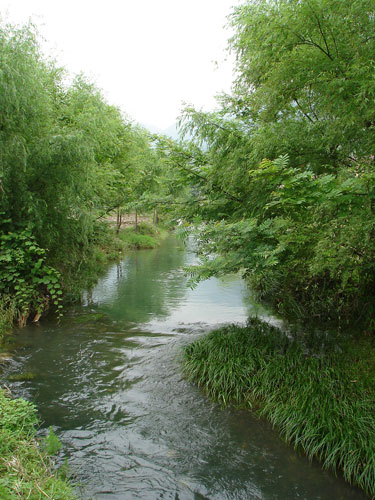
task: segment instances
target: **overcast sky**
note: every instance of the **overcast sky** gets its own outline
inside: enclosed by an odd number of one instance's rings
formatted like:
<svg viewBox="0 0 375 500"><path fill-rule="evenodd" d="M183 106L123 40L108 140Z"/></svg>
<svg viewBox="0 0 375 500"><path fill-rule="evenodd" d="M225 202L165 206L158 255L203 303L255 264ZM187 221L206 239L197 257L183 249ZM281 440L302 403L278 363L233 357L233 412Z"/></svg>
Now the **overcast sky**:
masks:
<svg viewBox="0 0 375 500"><path fill-rule="evenodd" d="M239 5L239 0L37 0L0 0L2 20L23 25L31 18L46 41L43 46L45 52L52 56L72 74L83 72L97 83L110 103L118 106L136 121L146 125L151 125L164 129L174 123L181 110L183 101L208 110L215 106L214 95L222 91L229 91L232 78L232 63L225 50L230 31L223 29L233 5Z"/></svg>

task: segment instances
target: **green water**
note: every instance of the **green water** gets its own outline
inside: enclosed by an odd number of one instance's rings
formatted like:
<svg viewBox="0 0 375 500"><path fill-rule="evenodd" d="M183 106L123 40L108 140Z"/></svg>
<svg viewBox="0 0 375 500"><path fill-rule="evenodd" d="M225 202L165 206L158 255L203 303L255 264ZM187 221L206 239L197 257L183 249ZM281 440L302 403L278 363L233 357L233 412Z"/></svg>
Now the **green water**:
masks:
<svg viewBox="0 0 375 500"><path fill-rule="evenodd" d="M210 403L198 390L182 379L178 359L181 346L216 325L225 322L244 322L249 314L271 317L266 310L256 305L241 281L234 276L222 280L212 279L191 290L188 286L181 267L194 261L194 255L173 238L168 238L160 249L132 253L119 264L113 264L94 289L84 294L82 306L68 311L59 325L53 319L16 332L17 349L14 359L6 367L3 377L28 371L36 375L32 380L8 382L14 392L35 402L43 422L41 435L51 424L63 443L63 450L58 459L61 464L66 456L77 479L83 485L77 490L81 498L103 500L200 500L295 500L363 500L366 496L296 453L280 439L270 425L246 412L220 408Z"/></svg>

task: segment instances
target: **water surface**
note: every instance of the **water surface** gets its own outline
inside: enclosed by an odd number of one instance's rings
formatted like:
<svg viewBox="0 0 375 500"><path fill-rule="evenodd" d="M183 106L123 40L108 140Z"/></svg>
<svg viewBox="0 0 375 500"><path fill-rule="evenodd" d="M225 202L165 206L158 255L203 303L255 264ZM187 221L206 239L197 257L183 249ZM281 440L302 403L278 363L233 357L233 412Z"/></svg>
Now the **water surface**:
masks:
<svg viewBox="0 0 375 500"><path fill-rule="evenodd" d="M182 346L216 325L226 322L244 322L250 313L270 318L269 313L254 302L241 280L234 276L222 280L210 279L193 290L188 289L182 267L194 261L194 255L173 238L168 238L159 250L133 252L119 264L114 264L91 292L85 292L83 305L67 312L59 325L53 319L17 332L18 351L4 375L21 372L33 372L34 380L10 384L14 392L35 402L43 423L41 433L52 424L64 446L59 461L67 457L74 473L82 485L79 492L81 498L103 500L200 500L294 500L362 500L366 497L360 492L295 452L281 440L269 424L247 412L221 408L213 404L182 378L178 358Z"/></svg>

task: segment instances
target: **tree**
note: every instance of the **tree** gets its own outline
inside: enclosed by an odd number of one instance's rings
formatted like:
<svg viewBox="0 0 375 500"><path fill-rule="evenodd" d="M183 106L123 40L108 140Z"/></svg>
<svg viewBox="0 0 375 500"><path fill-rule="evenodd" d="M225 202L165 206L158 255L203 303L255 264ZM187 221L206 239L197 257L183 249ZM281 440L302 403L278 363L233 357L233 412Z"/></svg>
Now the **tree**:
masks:
<svg viewBox="0 0 375 500"><path fill-rule="evenodd" d="M219 97L221 109L214 113L205 113L186 107L183 117L184 130L191 134L204 159L195 169L195 175L202 180L194 184L199 203L184 213L185 220L195 222L202 264L191 269L193 280L240 269L261 296L270 300L280 309L298 314L340 320L363 316L369 326L375 303L373 216L375 192L374 163L374 113L369 103L374 99L374 30L375 8L371 1L303 0L254 0L236 8L231 17L231 25L236 31L229 45L236 55L237 73L232 94Z"/></svg>
<svg viewBox="0 0 375 500"><path fill-rule="evenodd" d="M99 89L82 75L74 79L71 85L66 84L63 70L41 56L36 32L31 25L20 29L3 25L0 29L0 56L2 63L0 79L0 271L2 282L0 293L8 308L12 297L21 324L34 315L39 316L50 302L60 308L62 277L57 268L66 276L74 272L88 256L101 234L99 217L117 207L121 210L127 204L141 201L145 190L151 189L155 156L144 131L130 124L129 120L115 107L108 104Z"/></svg>

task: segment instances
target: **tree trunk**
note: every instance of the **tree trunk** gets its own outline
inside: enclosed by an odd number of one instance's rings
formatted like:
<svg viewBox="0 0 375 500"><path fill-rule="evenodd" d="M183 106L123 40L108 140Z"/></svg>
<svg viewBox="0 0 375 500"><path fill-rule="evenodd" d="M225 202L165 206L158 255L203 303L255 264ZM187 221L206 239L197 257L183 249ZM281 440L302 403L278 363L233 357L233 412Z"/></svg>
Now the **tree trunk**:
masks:
<svg viewBox="0 0 375 500"><path fill-rule="evenodd" d="M135 231L138 231L138 213L136 208L135 211Z"/></svg>
<svg viewBox="0 0 375 500"><path fill-rule="evenodd" d="M154 211L153 223L156 225L158 225L158 221L159 221L157 208L155 208Z"/></svg>
<svg viewBox="0 0 375 500"><path fill-rule="evenodd" d="M116 230L116 234L118 234L120 230L122 223L122 215L120 207L118 207L117 209L117 213Z"/></svg>

